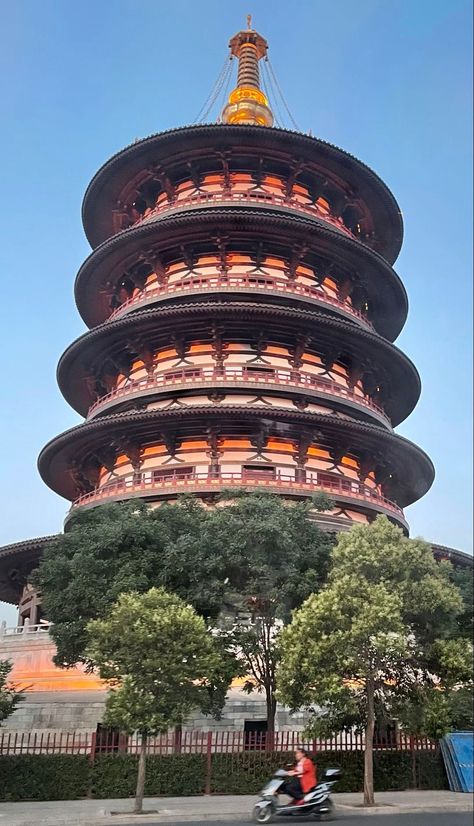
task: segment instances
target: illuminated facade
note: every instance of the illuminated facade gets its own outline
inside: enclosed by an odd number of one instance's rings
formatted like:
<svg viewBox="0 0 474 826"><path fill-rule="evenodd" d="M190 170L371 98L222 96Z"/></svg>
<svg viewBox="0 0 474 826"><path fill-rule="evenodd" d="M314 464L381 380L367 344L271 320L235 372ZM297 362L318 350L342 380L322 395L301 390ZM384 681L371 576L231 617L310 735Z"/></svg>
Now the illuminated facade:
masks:
<svg viewBox="0 0 474 826"><path fill-rule="evenodd" d="M407 295L392 266L402 243L402 222L399 207L385 185L370 169L340 149L310 136L272 127L272 114L259 82L259 61L267 55L267 42L250 27L231 38L230 51L240 61L237 82L218 124L176 129L138 141L109 160L94 177L83 200L83 223L92 251L77 275L75 293L78 310L89 329L64 352L58 367L58 382L66 399L86 421L52 440L39 455L39 471L46 483L72 503L73 510L136 497L158 504L188 490L210 504L223 487L264 487L295 501L324 490L335 505L320 518L326 528L342 528L369 521L380 512L407 530L403 508L423 496L433 480L433 465L420 449L392 431L414 408L421 390L417 369L393 343L407 318Z"/></svg>
<svg viewBox="0 0 474 826"><path fill-rule="evenodd" d="M383 182L365 165L339 148L305 134L273 128L273 115L259 82L259 61L266 57L267 42L250 27L230 40L231 53L239 62L238 80L218 124L184 127L139 140L110 159L91 180L83 203L83 223L92 251L78 273L75 288L76 303L88 329L61 357L57 377L64 396L85 421L52 440L38 457L42 479L76 509L138 497L156 505L190 491L211 505L223 487L262 487L294 501L324 490L334 502L330 511L317 517L326 529L342 529L369 521L382 512L407 531L403 508L425 494L435 474L427 454L392 430L412 412L420 393L419 375L410 360L393 344L407 318L407 294L392 266L403 242L400 208ZM40 622L41 609L37 595L24 585L48 538L0 549L0 598L20 603L20 621Z"/></svg>
<svg viewBox="0 0 474 826"><path fill-rule="evenodd" d="M137 142L108 161L91 181L83 203L84 230L93 249L76 278L76 303L89 331L71 345L60 360L57 377L65 398L85 419L85 423L52 440L43 450L38 463L45 482L79 508L138 496L154 503L190 490L210 502L223 486L261 486L295 499L323 490L335 501L324 522L335 527L366 521L381 512L406 529L403 508L424 494L434 478L431 462L421 450L391 430L411 412L420 394L420 381L414 365L392 344L408 314L405 290L392 267L402 241L401 213L389 190L368 168L341 150L306 135L271 128L272 114L259 85L259 60L266 56L266 40L249 28L230 40L231 53L239 59L238 83L222 113L222 123L177 129Z"/></svg>

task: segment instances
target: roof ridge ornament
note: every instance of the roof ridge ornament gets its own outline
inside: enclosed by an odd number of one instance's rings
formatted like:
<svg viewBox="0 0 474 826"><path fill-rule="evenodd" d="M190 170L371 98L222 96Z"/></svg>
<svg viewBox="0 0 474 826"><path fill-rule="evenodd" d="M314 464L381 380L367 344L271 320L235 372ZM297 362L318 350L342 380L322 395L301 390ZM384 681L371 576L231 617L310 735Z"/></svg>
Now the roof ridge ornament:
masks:
<svg viewBox="0 0 474 826"><path fill-rule="evenodd" d="M260 87L259 61L263 58L267 59L268 44L264 37L252 28L252 15L247 14L247 29L240 30L229 42L231 57L237 57L239 63L238 68L237 87L230 93L228 101L222 112L221 122L225 124L241 124L246 125L273 126L273 117L267 97L262 91Z"/></svg>

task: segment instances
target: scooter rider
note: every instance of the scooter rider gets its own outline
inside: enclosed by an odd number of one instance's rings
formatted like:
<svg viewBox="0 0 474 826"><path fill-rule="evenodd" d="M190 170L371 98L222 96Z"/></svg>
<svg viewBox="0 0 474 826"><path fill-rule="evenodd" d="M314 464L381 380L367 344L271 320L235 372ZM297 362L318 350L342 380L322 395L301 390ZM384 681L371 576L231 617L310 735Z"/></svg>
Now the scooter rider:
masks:
<svg viewBox="0 0 474 826"><path fill-rule="evenodd" d="M301 802L305 795L316 786L317 782L316 771L314 764L308 755L305 749L300 747L295 751L296 764L294 769L287 773L291 775L291 779L285 782L282 787L282 792L293 798L295 803Z"/></svg>

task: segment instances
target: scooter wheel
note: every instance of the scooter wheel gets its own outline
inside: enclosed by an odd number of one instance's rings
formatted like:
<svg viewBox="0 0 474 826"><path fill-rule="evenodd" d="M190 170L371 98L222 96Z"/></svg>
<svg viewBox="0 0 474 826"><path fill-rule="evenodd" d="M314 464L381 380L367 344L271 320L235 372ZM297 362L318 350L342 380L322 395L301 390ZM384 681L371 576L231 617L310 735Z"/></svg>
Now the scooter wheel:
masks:
<svg viewBox="0 0 474 826"><path fill-rule="evenodd" d="M269 823L271 819L272 815L272 806L269 804L263 807L257 805L255 806L252 814L252 818L254 822L259 823Z"/></svg>
<svg viewBox="0 0 474 826"><path fill-rule="evenodd" d="M334 804L330 799L323 805L326 811L316 814L316 819L320 822L327 822L331 821L335 819L335 808Z"/></svg>

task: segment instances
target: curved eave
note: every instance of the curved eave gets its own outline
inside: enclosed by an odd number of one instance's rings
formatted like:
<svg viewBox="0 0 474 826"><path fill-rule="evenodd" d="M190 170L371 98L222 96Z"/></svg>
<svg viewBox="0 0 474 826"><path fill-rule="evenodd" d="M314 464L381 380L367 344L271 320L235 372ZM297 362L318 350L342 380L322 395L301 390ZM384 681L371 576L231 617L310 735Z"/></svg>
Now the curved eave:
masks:
<svg viewBox="0 0 474 826"><path fill-rule="evenodd" d="M37 565L46 546L57 538L55 534L26 540L0 547L0 600L16 605L20 598L24 582L29 574Z"/></svg>
<svg viewBox="0 0 474 826"><path fill-rule="evenodd" d="M432 548L433 553L436 559L440 560L448 560L457 568L472 569L474 564L473 555L453 548L432 543L430 543Z"/></svg>
<svg viewBox="0 0 474 826"><path fill-rule="evenodd" d="M156 436L158 426L169 423L175 425L190 422L194 425L215 420L229 420L251 422L262 419L318 428L340 441L345 434L351 445L362 450L371 450L384 455L390 462L400 481L400 493L396 498L402 508L421 498L431 486L434 478L434 467L428 456L418 447L406 439L375 425L344 419L331 415L308 413L278 408L267 409L246 407L241 405L217 406L210 404L198 407L115 414L98 418L72 428L49 442L41 451L38 461L39 472L46 484L62 496L72 501L76 496L73 482L68 471L71 462L79 456L98 449L103 433L108 443L117 435L125 432L144 438Z"/></svg>
<svg viewBox="0 0 474 826"><path fill-rule="evenodd" d="M349 352L359 350L373 357L390 374L394 389L393 397L386 406L394 427L405 419L415 407L421 391L420 377L413 363L394 345L375 333L364 330L354 323L319 312L265 304L231 301L226 304L209 302L168 306L137 312L111 322L107 322L85 333L69 346L58 363L57 380L64 397L84 417L93 399L84 380L84 364L90 363L97 355L126 340L127 336L139 333L146 336L146 331L159 325L162 332L167 329L175 331L193 319L194 329L200 318L205 324L209 318L218 318L233 324L238 320L243 322L254 319L268 324L270 329L276 325L294 327L295 331L314 328L314 341L318 341L318 331L322 330L326 337L347 348Z"/></svg>
<svg viewBox="0 0 474 826"><path fill-rule="evenodd" d="M75 283L75 298L79 311L87 326L92 327L105 321L108 312L98 299L114 268L129 265L134 255L143 249L143 244L152 242L164 249L174 244L204 241L212 237L218 227L220 233L242 235L249 240L264 238L280 244L299 242L308 243L318 253L338 262L342 266L363 271L368 290L378 304L376 317L372 320L379 333L394 341L402 328L408 312L408 300L403 284L393 269L382 256L318 219L283 212L277 208L258 208L235 205L231 207L213 206L183 208L128 229L106 241L91 253L78 272Z"/></svg>
<svg viewBox="0 0 474 826"><path fill-rule="evenodd" d="M347 185L349 190L364 201L371 212L381 234L384 228L388 237L384 238L383 255L392 264L397 258L403 240L403 224L400 209L392 193L381 179L366 165L349 153L325 141L293 131L271 127L214 124L182 127L156 134L135 142L109 159L94 176L85 193L82 210L84 229L91 245L96 246L112 234L111 215L119 195L125 185L145 168L180 158L198 157L204 150L224 152L233 149L250 149L261 155L265 151L292 162L295 158L326 171Z"/></svg>

